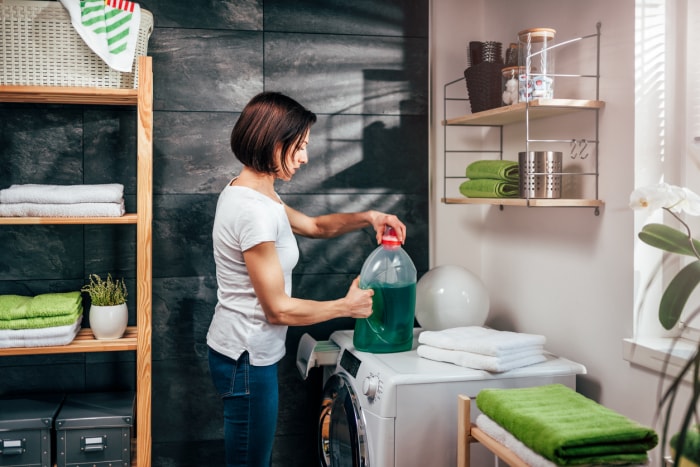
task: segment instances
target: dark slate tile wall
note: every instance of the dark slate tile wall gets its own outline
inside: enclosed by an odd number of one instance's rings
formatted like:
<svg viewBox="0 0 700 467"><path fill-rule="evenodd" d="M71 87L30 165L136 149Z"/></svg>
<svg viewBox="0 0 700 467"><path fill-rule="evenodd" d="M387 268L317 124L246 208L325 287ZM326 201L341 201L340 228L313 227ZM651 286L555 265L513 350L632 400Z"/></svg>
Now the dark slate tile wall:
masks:
<svg viewBox="0 0 700 467"><path fill-rule="evenodd" d="M320 115L311 135L310 162L289 182L276 187L288 204L309 214L375 209L396 213L409 225L407 248L421 275L428 267L428 0L360 0L350 3L340 0L241 0L190 2L179 0L143 0L140 5L154 13L155 27L148 49L154 60L153 380L153 466L221 465L223 453L221 406L208 377L205 336L217 297L210 235L218 192L241 167L228 148L229 132L248 99L262 90L279 90L292 96ZM129 109L104 107L13 105L0 105L0 189L15 183L124 183L127 209L135 210L135 113ZM79 289L88 274L109 272L126 278L133 291L135 232L131 226L19 226L0 228L0 262L0 293L30 294ZM0 359L0 395L51 390L64 392L134 388L133 353L10 357ZM294 360L299 337L306 332L325 340L333 330L352 328L353 320L342 319L288 330L287 355L280 364L281 406L273 465L288 467L317 465L316 420L322 387L321 371L314 370L306 382L299 377ZM341 297L375 245L374 233L369 228L332 240L299 239L301 254L294 276L294 295L321 300Z"/></svg>

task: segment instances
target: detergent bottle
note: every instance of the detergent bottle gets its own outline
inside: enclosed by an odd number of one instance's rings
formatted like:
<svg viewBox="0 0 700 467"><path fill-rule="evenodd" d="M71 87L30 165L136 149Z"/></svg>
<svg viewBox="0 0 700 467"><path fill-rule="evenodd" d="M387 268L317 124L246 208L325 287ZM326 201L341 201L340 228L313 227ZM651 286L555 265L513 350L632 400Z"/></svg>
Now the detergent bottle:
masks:
<svg viewBox="0 0 700 467"><path fill-rule="evenodd" d="M360 288L374 290L372 312L370 317L356 320L353 341L356 350L374 353L387 353L405 351L412 349L415 311L417 272L412 260L402 247L393 228L387 227L382 238L382 243L369 256L363 265L360 275Z"/></svg>

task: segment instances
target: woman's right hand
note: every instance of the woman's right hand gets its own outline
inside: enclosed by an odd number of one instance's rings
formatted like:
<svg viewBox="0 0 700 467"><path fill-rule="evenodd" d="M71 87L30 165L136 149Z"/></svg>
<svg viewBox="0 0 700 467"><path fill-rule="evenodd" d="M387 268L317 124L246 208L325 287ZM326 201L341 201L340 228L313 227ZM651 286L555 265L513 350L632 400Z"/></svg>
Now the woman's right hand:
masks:
<svg viewBox="0 0 700 467"><path fill-rule="evenodd" d="M350 317L355 318L368 318L372 313L372 297L374 294L374 290L370 289L361 289L359 286L359 276L354 279L345 297L348 307Z"/></svg>

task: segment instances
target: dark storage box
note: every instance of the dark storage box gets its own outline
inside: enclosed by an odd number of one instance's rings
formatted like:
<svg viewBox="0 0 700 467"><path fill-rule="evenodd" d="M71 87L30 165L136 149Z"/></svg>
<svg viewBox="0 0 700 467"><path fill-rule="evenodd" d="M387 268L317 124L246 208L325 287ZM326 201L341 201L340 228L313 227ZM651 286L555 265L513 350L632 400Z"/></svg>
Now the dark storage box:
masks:
<svg viewBox="0 0 700 467"><path fill-rule="evenodd" d="M134 393L99 393L77 394L67 396L55 420L56 438L56 467L129 467L131 463L131 433L134 417Z"/></svg>
<svg viewBox="0 0 700 467"><path fill-rule="evenodd" d="M21 466L26 467L53 467L52 450L52 431L54 418L60 407L62 396L29 396L29 397L6 399L0 399L0 466L5 467Z"/></svg>

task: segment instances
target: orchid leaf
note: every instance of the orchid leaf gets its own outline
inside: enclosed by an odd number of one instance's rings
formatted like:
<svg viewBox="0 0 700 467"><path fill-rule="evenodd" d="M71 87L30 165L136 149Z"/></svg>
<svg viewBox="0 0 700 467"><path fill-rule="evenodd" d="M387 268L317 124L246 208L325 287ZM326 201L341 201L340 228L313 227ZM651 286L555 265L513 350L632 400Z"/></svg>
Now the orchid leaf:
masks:
<svg viewBox="0 0 700 467"><path fill-rule="evenodd" d="M659 320L663 327L668 330L674 327L678 321L689 297L700 281L700 261L695 261L682 268L671 281L663 294L659 307Z"/></svg>
<svg viewBox="0 0 700 467"><path fill-rule="evenodd" d="M655 247L668 252L692 256L696 256L690 245L688 235L678 230L663 224L653 223L644 226L638 235L640 239L651 246ZM693 242L697 251L700 251L700 242L694 239Z"/></svg>

